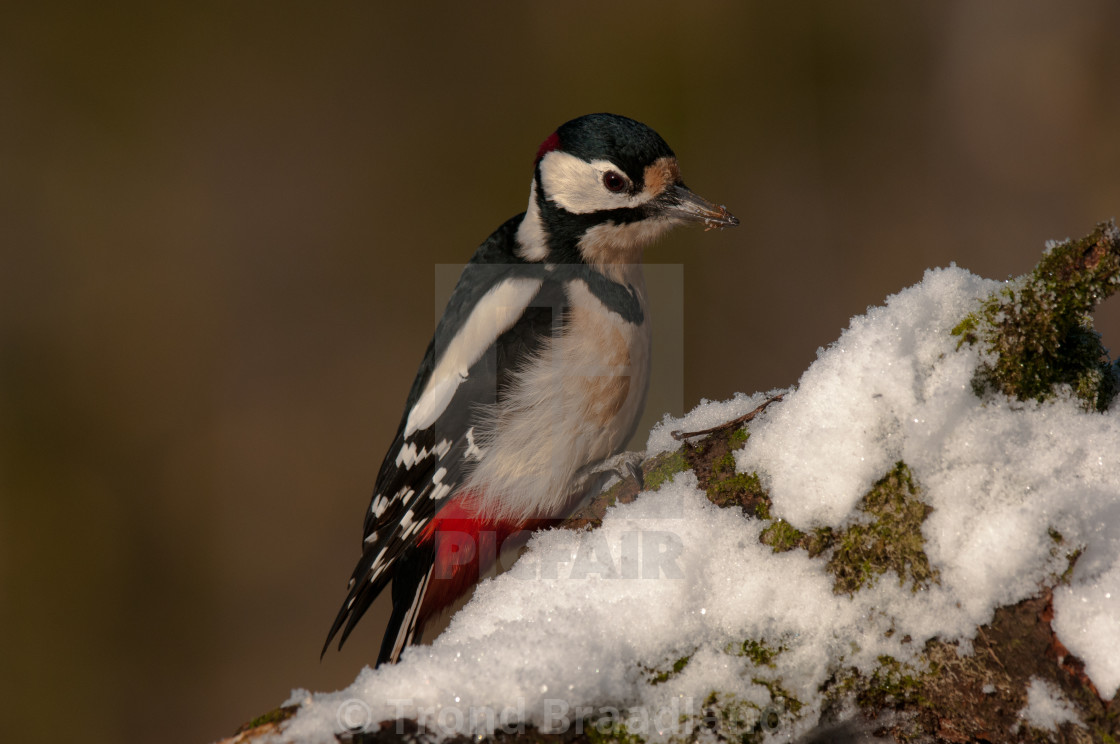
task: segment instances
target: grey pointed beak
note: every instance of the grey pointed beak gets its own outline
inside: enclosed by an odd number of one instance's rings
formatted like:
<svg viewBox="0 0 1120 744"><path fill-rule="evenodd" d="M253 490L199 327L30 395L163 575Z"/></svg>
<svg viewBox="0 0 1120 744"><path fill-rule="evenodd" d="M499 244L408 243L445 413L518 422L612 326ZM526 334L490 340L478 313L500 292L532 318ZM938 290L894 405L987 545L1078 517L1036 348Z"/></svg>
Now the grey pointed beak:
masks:
<svg viewBox="0 0 1120 744"><path fill-rule="evenodd" d="M722 205L716 205L706 200L679 183L666 190L664 197L664 213L669 216L683 221L703 223L706 229L733 227L739 225L739 220L735 217Z"/></svg>

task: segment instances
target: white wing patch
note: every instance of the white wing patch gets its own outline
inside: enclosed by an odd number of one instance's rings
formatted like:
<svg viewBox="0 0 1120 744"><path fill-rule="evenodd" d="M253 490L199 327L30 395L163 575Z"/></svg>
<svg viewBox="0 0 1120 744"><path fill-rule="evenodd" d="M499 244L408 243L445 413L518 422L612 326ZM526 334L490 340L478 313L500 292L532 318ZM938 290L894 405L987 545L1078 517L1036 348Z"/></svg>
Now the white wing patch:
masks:
<svg viewBox="0 0 1120 744"><path fill-rule="evenodd" d="M399 467L403 466L406 470L411 469L413 465L425 459L430 455L434 455L441 460L451 449L451 440L444 439L430 451L423 447L417 450L415 443L410 442L404 445L399 452L395 460L395 464Z"/></svg>
<svg viewBox="0 0 1120 744"><path fill-rule="evenodd" d="M404 434L406 439L416 432L430 427L446 409L461 382L467 379L470 367L478 360L500 335L515 324L541 286L541 280L529 278L507 278L486 293L472 311L466 322L443 352L423 392L410 412ZM407 469L422 456L415 452L415 444L408 444L398 455L397 464L404 462Z"/></svg>
<svg viewBox="0 0 1120 744"><path fill-rule="evenodd" d="M371 504L371 512L374 517L380 517L384 512L388 505L389 501L385 496L378 494Z"/></svg>
<svg viewBox="0 0 1120 744"><path fill-rule="evenodd" d="M480 449L476 443L474 433L474 427L472 426L466 431L467 448L463 456L468 459L481 460L485 453Z"/></svg>
<svg viewBox="0 0 1120 744"><path fill-rule="evenodd" d="M448 494L451 491L452 485L442 483L442 479L447 473L447 467L441 467L434 475L432 479L433 487L430 494L431 500L439 500Z"/></svg>
<svg viewBox="0 0 1120 744"><path fill-rule="evenodd" d="M407 528L406 526L400 534L400 540L406 540L411 537L412 534L418 532L426 525L428 520L422 520L424 521L411 522Z"/></svg>
<svg viewBox="0 0 1120 744"><path fill-rule="evenodd" d="M429 453L426 448L422 448L418 451L415 443L409 442L404 445L398 453L395 462L398 468L403 466L406 469L410 469L417 462L427 457Z"/></svg>

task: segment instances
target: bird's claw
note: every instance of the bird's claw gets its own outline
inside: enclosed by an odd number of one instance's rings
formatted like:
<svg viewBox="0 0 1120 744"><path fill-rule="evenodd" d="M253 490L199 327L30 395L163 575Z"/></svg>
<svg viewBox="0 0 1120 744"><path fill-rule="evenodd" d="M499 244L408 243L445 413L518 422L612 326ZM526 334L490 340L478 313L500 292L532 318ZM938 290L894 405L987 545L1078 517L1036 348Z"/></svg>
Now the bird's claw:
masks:
<svg viewBox="0 0 1120 744"><path fill-rule="evenodd" d="M637 482L640 490L644 488L644 474L641 466L644 461L644 453L632 451L625 451L588 466L581 477L584 482L590 484L592 480L605 476L615 475L624 480L628 477L633 477ZM605 489L608 480L603 480L599 490Z"/></svg>
<svg viewBox="0 0 1120 744"><path fill-rule="evenodd" d="M645 458L642 453L634 452L628 452L622 454L631 456L626 459L623 466L636 481L640 490L644 490L644 473L642 467ZM620 477L625 478L625 474L618 470Z"/></svg>

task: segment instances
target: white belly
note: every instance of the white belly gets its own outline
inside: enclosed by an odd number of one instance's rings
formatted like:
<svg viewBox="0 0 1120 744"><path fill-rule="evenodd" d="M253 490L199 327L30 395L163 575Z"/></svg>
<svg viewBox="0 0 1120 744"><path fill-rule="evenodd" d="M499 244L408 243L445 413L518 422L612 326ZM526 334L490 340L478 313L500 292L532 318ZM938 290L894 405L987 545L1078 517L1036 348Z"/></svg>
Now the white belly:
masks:
<svg viewBox="0 0 1120 744"><path fill-rule="evenodd" d="M564 332L546 343L537 362L513 384L502 410L490 410L476 432L483 456L461 491L474 494L482 513L492 516L540 517L561 516L572 496L571 490L578 470L621 451L632 435L643 410L649 383L651 340L648 312L641 325L633 325L607 309L580 280L568 283L569 316ZM629 278L644 311L646 294L639 265Z"/></svg>

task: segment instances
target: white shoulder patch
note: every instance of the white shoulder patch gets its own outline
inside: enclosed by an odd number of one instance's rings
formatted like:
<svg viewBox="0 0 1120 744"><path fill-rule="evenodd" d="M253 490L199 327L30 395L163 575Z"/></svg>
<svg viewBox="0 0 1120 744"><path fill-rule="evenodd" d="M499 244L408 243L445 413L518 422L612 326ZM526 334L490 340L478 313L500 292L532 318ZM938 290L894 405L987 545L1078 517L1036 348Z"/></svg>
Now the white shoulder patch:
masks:
<svg viewBox="0 0 1120 744"><path fill-rule="evenodd" d="M531 185L529 201L525 215L517 230L518 253L524 260L537 262L542 261L548 256L547 238L545 234L537 201L536 183L535 178Z"/></svg>
<svg viewBox="0 0 1120 744"><path fill-rule="evenodd" d="M541 286L541 280L529 278L507 278L486 293L471 312L467 320L443 351L423 392L410 412L404 434L406 439L416 432L430 427L446 409L461 382L467 379L470 368L494 342L499 336L515 324Z"/></svg>

